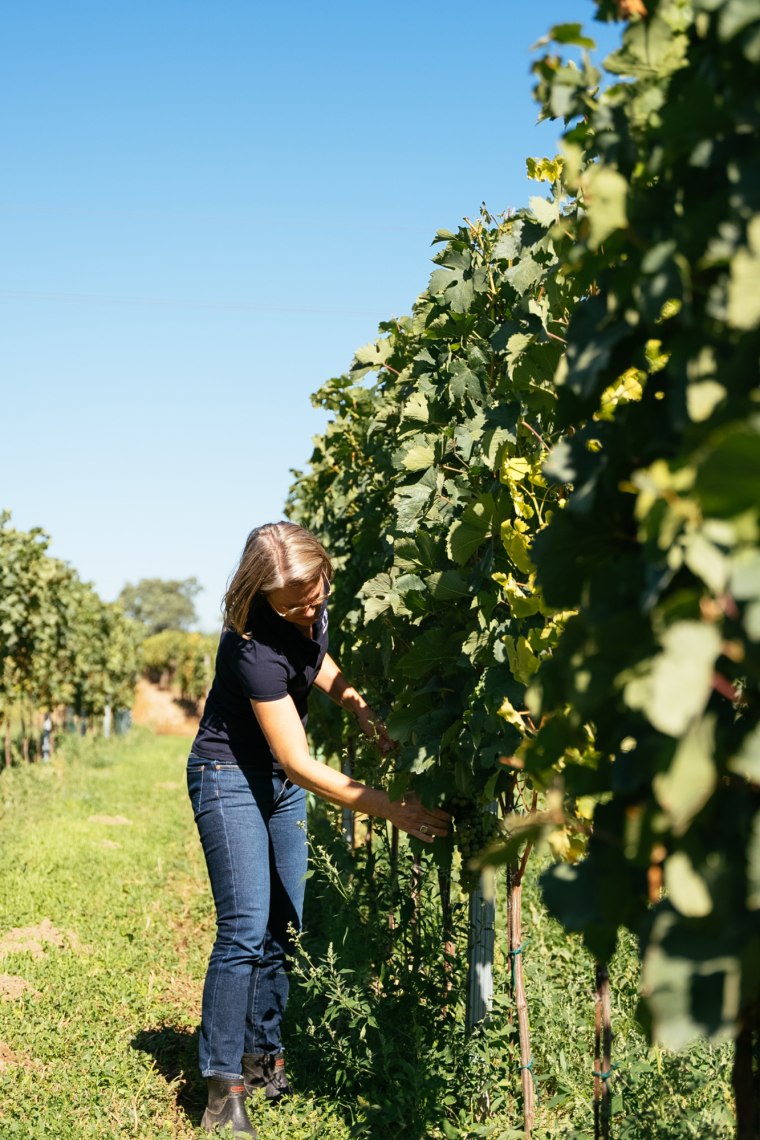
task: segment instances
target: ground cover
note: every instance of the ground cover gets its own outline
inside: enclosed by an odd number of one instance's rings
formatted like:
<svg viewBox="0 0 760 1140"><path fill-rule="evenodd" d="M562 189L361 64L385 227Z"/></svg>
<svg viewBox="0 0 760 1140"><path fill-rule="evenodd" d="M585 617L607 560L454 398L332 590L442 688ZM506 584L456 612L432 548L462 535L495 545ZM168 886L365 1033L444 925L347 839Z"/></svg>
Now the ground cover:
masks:
<svg viewBox="0 0 760 1140"><path fill-rule="evenodd" d="M0 1029L0 1070L5 1091L0 1104L0 1135L31 1140L125 1137L165 1140L195 1136L203 1106L204 1084L196 1074L196 1035L201 984L212 933L206 879L183 783L187 741L136 730L120 741L72 740L51 764L7 771L0 782L0 823L4 877L0 915ZM274 1128L261 1123L262 1137L286 1134L296 1140L346 1138L347 1129L328 1107L302 1097Z"/></svg>
<svg viewBox="0 0 760 1140"><path fill-rule="evenodd" d="M116 741L70 739L52 764L11 769L0 776L0 823L4 877L0 918L0 1135L27 1140L125 1137L155 1140L196 1137L205 1094L195 1063L200 989L213 928L206 877L184 787L185 740L136 730ZM374 845L350 854L340 840L339 813L315 808L311 824L315 847L307 899L307 928L287 1025L290 1063L299 1094L275 1112L257 1101L254 1111L261 1140L366 1140L488 1137L509 1140L521 1134L520 1072L509 1000L509 967L502 941L503 892L497 920L496 1003L492 1026L468 1040L463 1031L465 904L457 900L453 922L460 951L444 972L435 870L424 867L412 907L413 859L404 845L393 873L382 834L376 828ZM524 952L539 1103L535 1136L592 1137L593 964L542 910L534 877L526 888ZM684 1055L649 1051L633 1020L638 972L634 945L628 943L610 965L614 988L615 1136L623 1140L701 1137L729 1140L733 1133L729 1082L730 1050L701 1044Z"/></svg>

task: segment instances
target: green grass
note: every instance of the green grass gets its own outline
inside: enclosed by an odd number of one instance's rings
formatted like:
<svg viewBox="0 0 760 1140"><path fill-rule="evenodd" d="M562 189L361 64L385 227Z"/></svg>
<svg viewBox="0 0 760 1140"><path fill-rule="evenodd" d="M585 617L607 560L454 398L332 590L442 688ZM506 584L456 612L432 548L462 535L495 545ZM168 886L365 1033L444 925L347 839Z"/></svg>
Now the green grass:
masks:
<svg viewBox="0 0 760 1140"><path fill-rule="evenodd" d="M61 947L46 942L38 956L23 950L0 955L0 974L22 979L31 987L20 998L0 1002L0 1061L4 1091L0 1104L0 1136L46 1139L130 1137L171 1140L198 1135L206 1088L196 1069L197 1025L201 988L213 927L205 870L184 785L186 741L135 731L123 741L76 740L49 765L10 770L0 777L0 832L2 836L3 896L0 908L0 944L13 928L38 927L47 919L61 936ZM276 1116L261 1104L257 1110L262 1137L287 1135L295 1140L342 1140L350 1134L328 1105L297 1096L291 1108ZM97 821L98 816L127 818L131 823Z"/></svg>
<svg viewBox="0 0 760 1140"><path fill-rule="evenodd" d="M0 1136L33 1140L124 1137L164 1140L196 1136L206 1094L196 1061L201 986L213 935L210 891L185 789L184 768L188 741L133 730L128 737L110 741L71 738L51 765L22 766L0 774L0 830L4 881L0 909L0 973L30 987L12 1000L0 1001ZM306 931L287 1018L289 1066L300 1094L275 1110L256 1100L253 1111L261 1140L441 1140L454 1137L511 1140L521 1135L521 1095L503 935L504 893L498 896L495 1010L491 1025L467 1040L463 1028L466 906L456 905L459 949L444 997L437 887L433 868L424 871L416 928L409 925L411 856L402 844L398 877L390 875L382 843L351 856L339 838L336 811L316 809L310 824L316 844L307 896ZM593 1137L593 962L541 909L535 868L526 885L523 953L539 1103L534 1139ZM610 966L613 997L615 1140L729 1140L733 1133L730 1081L731 1050L700 1043L679 1055L649 1049L635 1023L638 969L634 940L627 939ZM21 927L52 937L38 949L7 949L8 932Z"/></svg>

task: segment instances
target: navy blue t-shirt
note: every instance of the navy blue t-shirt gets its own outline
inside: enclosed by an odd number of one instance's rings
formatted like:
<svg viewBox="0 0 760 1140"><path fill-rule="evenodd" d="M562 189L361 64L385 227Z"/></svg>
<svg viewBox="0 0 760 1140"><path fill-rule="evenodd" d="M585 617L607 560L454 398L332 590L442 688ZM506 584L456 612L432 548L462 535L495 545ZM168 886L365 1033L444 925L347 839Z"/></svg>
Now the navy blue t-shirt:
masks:
<svg viewBox="0 0 760 1140"><path fill-rule="evenodd" d="M204 758L237 763L242 766L264 770L281 769L271 752L251 706L250 700L272 701L291 695L302 723L306 728L308 695L327 651L328 629L326 601L314 619L311 638L293 624L280 617L264 600L252 610L246 637L228 629L222 633L216 659L215 676L192 749L194 754Z"/></svg>

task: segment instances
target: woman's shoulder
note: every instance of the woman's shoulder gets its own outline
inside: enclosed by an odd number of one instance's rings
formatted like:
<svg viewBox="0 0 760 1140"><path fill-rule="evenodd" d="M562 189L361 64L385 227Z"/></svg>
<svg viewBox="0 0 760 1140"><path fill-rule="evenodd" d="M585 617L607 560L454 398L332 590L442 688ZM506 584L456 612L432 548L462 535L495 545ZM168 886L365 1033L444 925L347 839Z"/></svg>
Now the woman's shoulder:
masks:
<svg viewBox="0 0 760 1140"><path fill-rule="evenodd" d="M254 655L263 650L270 652L278 652L278 646L267 630L253 626L240 633L231 629L223 631L220 641L220 651L226 655L235 656L243 655L248 656Z"/></svg>

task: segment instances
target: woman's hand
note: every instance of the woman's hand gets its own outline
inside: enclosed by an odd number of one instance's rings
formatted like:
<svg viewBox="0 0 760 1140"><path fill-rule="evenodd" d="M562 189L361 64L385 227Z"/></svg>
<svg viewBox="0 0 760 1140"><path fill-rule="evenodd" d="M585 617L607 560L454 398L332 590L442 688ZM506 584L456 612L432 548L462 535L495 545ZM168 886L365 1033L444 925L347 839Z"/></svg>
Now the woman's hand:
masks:
<svg viewBox="0 0 760 1140"><path fill-rule="evenodd" d="M426 809L414 792L408 792L398 800L392 801L385 790L364 785L346 774L311 758L304 728L291 696L270 701L251 700L252 708L272 752L292 782L337 805L388 820L400 829L427 843L448 834L451 816L439 808ZM376 738L391 740L375 728Z"/></svg>
<svg viewBox="0 0 760 1140"><path fill-rule="evenodd" d="M391 801L391 810L388 817L395 826L423 842L432 843L436 837L448 836L451 815L439 808L426 808L414 792L406 792L399 801Z"/></svg>
<svg viewBox="0 0 760 1140"><path fill-rule="evenodd" d="M367 704L356 710L356 719L364 735L375 744L382 755L386 755L396 747L396 742L391 738L383 721Z"/></svg>

